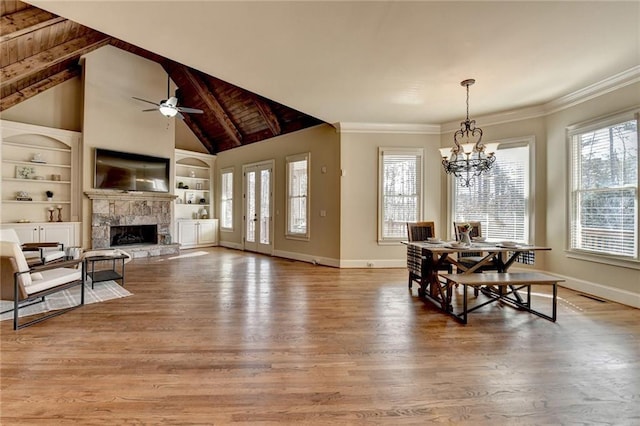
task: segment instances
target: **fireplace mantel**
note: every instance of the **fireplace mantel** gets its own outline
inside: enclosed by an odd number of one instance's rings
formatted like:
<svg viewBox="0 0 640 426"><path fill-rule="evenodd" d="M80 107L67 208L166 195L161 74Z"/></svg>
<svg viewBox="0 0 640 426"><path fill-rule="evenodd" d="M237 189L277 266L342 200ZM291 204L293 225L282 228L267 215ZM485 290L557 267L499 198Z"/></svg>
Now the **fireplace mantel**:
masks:
<svg viewBox="0 0 640 426"><path fill-rule="evenodd" d="M142 192L140 191L125 191L103 190L98 190L94 189L83 192L90 200L112 200L116 201L135 200L167 201L172 201L179 197L173 194L167 193Z"/></svg>

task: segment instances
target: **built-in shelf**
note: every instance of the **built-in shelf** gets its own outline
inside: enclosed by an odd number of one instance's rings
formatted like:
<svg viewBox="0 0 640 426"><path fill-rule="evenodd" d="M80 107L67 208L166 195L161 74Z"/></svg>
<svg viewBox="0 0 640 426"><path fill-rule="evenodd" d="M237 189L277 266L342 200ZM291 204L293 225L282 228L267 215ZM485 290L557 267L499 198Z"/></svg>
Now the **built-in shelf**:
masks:
<svg viewBox="0 0 640 426"><path fill-rule="evenodd" d="M176 150L175 175L175 184L174 193L178 196L175 202L176 232L181 248L213 245L217 243L217 221L212 220L213 214L213 168L215 156L207 154L180 150ZM190 188L178 188L179 182ZM199 203L202 198L205 203ZM192 199L192 203L187 202Z"/></svg>
<svg viewBox="0 0 640 426"><path fill-rule="evenodd" d="M65 168L71 168L71 165L67 164L42 163L29 161L13 160L5 159L7 160L2 160L3 163L15 164L20 165L27 165L35 167L44 167Z"/></svg>
<svg viewBox="0 0 640 426"><path fill-rule="evenodd" d="M2 142L6 146L13 146L25 149L32 149L46 151L68 152L72 152L70 148L64 148L50 147L44 146L25 143L17 143L6 141Z"/></svg>
<svg viewBox="0 0 640 426"><path fill-rule="evenodd" d="M80 189L82 166L80 145L81 133L72 131L9 121L1 120L2 133L1 138L2 177L0 185L3 197L0 216L4 222L29 221L35 223L48 221L47 207L64 206L61 212L63 222L78 221L80 216L81 195ZM20 201L15 199L25 192L34 201ZM53 199L48 202L46 194L49 190L54 194Z"/></svg>
<svg viewBox="0 0 640 426"><path fill-rule="evenodd" d="M33 179L11 178L3 178L4 181L12 182L31 183L40 183L61 184L66 184L66 185L70 184L70 181L55 180L39 179Z"/></svg>
<svg viewBox="0 0 640 426"><path fill-rule="evenodd" d="M6 200L1 201L4 203L27 204L43 204L54 205L61 204L59 205L65 204L69 204L72 202L70 201L66 201L54 200L50 201L42 200L22 201L10 199Z"/></svg>

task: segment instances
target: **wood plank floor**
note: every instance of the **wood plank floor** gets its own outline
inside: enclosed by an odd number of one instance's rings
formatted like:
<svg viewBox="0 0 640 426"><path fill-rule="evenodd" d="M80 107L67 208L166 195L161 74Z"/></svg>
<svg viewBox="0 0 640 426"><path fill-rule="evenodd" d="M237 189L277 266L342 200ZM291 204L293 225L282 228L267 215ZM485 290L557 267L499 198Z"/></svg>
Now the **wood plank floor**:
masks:
<svg viewBox="0 0 640 426"><path fill-rule="evenodd" d="M435 310L407 289L407 272L402 269L341 270L219 248L183 251L179 257L138 258L127 265L127 287L135 296L87 306L15 333L9 321L1 322L1 424L373 424L414 425L430 423L484 425L557 424L640 424L640 311L610 302L603 303L562 288L557 324L497 303L472 313L466 327Z"/></svg>

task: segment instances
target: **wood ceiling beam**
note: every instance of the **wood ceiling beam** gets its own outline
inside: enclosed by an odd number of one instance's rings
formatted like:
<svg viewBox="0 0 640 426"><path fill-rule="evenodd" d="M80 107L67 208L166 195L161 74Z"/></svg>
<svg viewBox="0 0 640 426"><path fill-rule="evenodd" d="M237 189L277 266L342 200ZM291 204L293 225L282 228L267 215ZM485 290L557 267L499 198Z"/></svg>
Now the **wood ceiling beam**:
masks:
<svg viewBox="0 0 640 426"><path fill-rule="evenodd" d="M80 76L81 72L81 68L77 66L70 69L64 70L50 77L40 81L32 85L1 99L0 100L0 111L3 111L43 92L46 90L72 78Z"/></svg>
<svg viewBox="0 0 640 426"><path fill-rule="evenodd" d="M56 16L46 11L35 8L29 8L12 14L0 17L0 43L14 39L66 20L65 18Z"/></svg>
<svg viewBox="0 0 640 426"><path fill-rule="evenodd" d="M70 59L80 56L105 45L109 43L110 37L103 34L95 32L87 36L72 40L30 57L7 66L0 70L0 87L4 88L9 85L14 84L32 74L43 71L48 68Z"/></svg>
<svg viewBox="0 0 640 426"><path fill-rule="evenodd" d="M217 152L213 143L209 140L208 136L204 133L200 126L193 120L189 114L183 114L184 118L183 121L187 126L194 134L198 139L211 154L215 154Z"/></svg>
<svg viewBox="0 0 640 426"><path fill-rule="evenodd" d="M207 88L205 83L200 78L184 67L182 70L191 85L213 113L222 126L225 132L236 146L241 146L243 137L213 93Z"/></svg>
<svg viewBox="0 0 640 426"><path fill-rule="evenodd" d="M260 114L263 118L267 126L270 130L274 137L283 133L277 117L273 112L272 108L263 100L257 96L253 96L253 101L257 108Z"/></svg>

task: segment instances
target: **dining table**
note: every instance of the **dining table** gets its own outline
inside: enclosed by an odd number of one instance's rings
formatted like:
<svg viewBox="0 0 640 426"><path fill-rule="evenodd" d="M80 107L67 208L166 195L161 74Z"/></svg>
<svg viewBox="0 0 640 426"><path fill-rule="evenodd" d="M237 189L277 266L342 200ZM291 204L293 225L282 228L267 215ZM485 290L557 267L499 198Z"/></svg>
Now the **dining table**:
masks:
<svg viewBox="0 0 640 426"><path fill-rule="evenodd" d="M489 241L475 242L465 245L454 242L404 241L403 244L407 245L407 258L408 266L412 272L420 277L419 296L433 303L444 312L452 313L453 309L451 305L452 295L450 283L440 278L438 272L447 262L457 268L459 274L471 274L479 271L484 265L493 264L499 273L505 273L518 260L530 258L532 254L538 251L549 251L550 247L525 244L496 242ZM477 263L471 264L459 262L465 252L481 253ZM517 301L522 300L516 289L512 287L511 291Z"/></svg>

